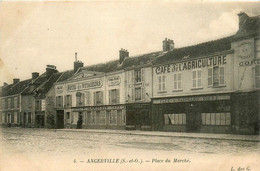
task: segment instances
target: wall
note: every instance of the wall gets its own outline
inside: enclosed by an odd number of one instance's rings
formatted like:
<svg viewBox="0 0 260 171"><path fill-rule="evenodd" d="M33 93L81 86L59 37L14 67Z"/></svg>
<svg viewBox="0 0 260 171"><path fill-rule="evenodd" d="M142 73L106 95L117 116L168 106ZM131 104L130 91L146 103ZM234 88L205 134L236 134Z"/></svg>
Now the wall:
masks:
<svg viewBox="0 0 260 171"><path fill-rule="evenodd" d="M202 94L219 93L229 92L233 91L233 67L232 69L233 63L233 57L232 50L228 52L223 52L201 58L191 59L187 59L180 62L153 67L153 94L155 98L157 97L178 96ZM213 58L219 63L214 66L224 67L224 85L215 86L208 86L208 68L212 68L213 64L209 66L199 68L198 61L204 60L208 60L209 64ZM192 85L193 84L192 79L192 71L197 69L201 69L201 87L193 88ZM177 90L174 90L174 74L179 74L177 73L181 73L181 88ZM159 90L159 76L165 76L165 90ZM192 64L194 61L194 69L192 69ZM188 68L188 64L191 64L189 70ZM197 62L197 68L195 63L195 62ZM186 66L184 71L184 65ZM220 60L220 62L217 61Z"/></svg>

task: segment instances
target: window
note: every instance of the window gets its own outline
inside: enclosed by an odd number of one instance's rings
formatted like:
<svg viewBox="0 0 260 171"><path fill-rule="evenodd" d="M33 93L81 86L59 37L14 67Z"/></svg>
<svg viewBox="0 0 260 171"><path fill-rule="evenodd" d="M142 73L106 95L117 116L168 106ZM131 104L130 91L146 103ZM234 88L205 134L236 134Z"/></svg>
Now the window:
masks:
<svg viewBox="0 0 260 171"><path fill-rule="evenodd" d="M106 115L105 111L99 111L101 112L97 111L97 114L99 114L99 125L106 125Z"/></svg>
<svg viewBox="0 0 260 171"><path fill-rule="evenodd" d="M11 123L14 123L14 113L12 113L11 116Z"/></svg>
<svg viewBox="0 0 260 171"><path fill-rule="evenodd" d="M135 88L135 100L137 101L141 100L142 96L141 88Z"/></svg>
<svg viewBox="0 0 260 171"><path fill-rule="evenodd" d="M78 118L78 112L73 112L73 116L72 114L73 118L73 124L77 124Z"/></svg>
<svg viewBox="0 0 260 171"><path fill-rule="evenodd" d="M182 113L183 114L164 114L165 121L165 125L185 125L186 123L186 114Z"/></svg>
<svg viewBox="0 0 260 171"><path fill-rule="evenodd" d="M175 73L174 76L173 80L174 82L173 89L176 90L181 90L182 89L181 74L182 73Z"/></svg>
<svg viewBox="0 0 260 171"><path fill-rule="evenodd" d="M4 103L5 105L5 109L8 109L8 99L6 98Z"/></svg>
<svg viewBox="0 0 260 171"><path fill-rule="evenodd" d="M122 125L122 110L117 110L118 118L117 117L118 121L117 119L118 125Z"/></svg>
<svg viewBox="0 0 260 171"><path fill-rule="evenodd" d="M94 105L102 105L103 103L103 92L101 91L96 91L98 92L94 92Z"/></svg>
<svg viewBox="0 0 260 171"><path fill-rule="evenodd" d="M18 123L19 121L18 120L18 116L17 112L14 112L14 123Z"/></svg>
<svg viewBox="0 0 260 171"><path fill-rule="evenodd" d="M6 108L11 108L11 98L8 98L8 107Z"/></svg>
<svg viewBox="0 0 260 171"><path fill-rule="evenodd" d="M201 88L202 87L201 76L202 78L201 74L201 70L193 70L192 73L192 88Z"/></svg>
<svg viewBox="0 0 260 171"><path fill-rule="evenodd" d="M17 103L18 105L18 98L16 97L14 97L14 108L17 108L18 107Z"/></svg>
<svg viewBox="0 0 260 171"><path fill-rule="evenodd" d="M117 110L111 110L111 112L109 112L109 123L112 125L116 125L117 123Z"/></svg>
<svg viewBox="0 0 260 171"><path fill-rule="evenodd" d="M85 104L85 94L83 93L77 92L76 95L76 106L84 106Z"/></svg>
<svg viewBox="0 0 260 171"><path fill-rule="evenodd" d="M203 113L201 114L202 120L202 125L230 125L231 123L231 114L229 113Z"/></svg>
<svg viewBox="0 0 260 171"><path fill-rule="evenodd" d="M96 112L94 111L88 111L87 113L87 117L88 119L87 120L89 125L95 125L96 124L95 120L96 122Z"/></svg>
<svg viewBox="0 0 260 171"><path fill-rule="evenodd" d="M5 99L2 99L2 110L5 109Z"/></svg>
<svg viewBox="0 0 260 171"><path fill-rule="evenodd" d="M138 83L142 81L141 78L141 70L136 70L134 71L135 77L135 82Z"/></svg>
<svg viewBox="0 0 260 171"><path fill-rule="evenodd" d="M66 112L66 119L69 120L70 118L70 112Z"/></svg>
<svg viewBox="0 0 260 171"><path fill-rule="evenodd" d="M14 108L14 98L11 98L11 108Z"/></svg>
<svg viewBox="0 0 260 171"><path fill-rule="evenodd" d="M41 102L42 101L38 100L36 102L36 110L41 110Z"/></svg>
<svg viewBox="0 0 260 171"><path fill-rule="evenodd" d="M260 65L256 65L255 68L255 86L256 88L260 88Z"/></svg>
<svg viewBox="0 0 260 171"><path fill-rule="evenodd" d="M209 68L208 71L208 86L212 86L214 87L219 86L223 86L225 84L224 77L224 67L223 67L215 66L217 67Z"/></svg>
<svg viewBox="0 0 260 171"><path fill-rule="evenodd" d="M165 91L166 89L166 85L165 87L166 81L165 75L160 75L158 78L158 90L161 91Z"/></svg>
<svg viewBox="0 0 260 171"><path fill-rule="evenodd" d="M56 99L56 107L59 108L63 107L63 96L57 96Z"/></svg>
<svg viewBox="0 0 260 171"><path fill-rule="evenodd" d="M66 95L65 98L65 106L67 107L71 107L72 105L72 95Z"/></svg>
<svg viewBox="0 0 260 171"><path fill-rule="evenodd" d="M109 104L118 104L119 102L119 89L111 89L113 90L109 90Z"/></svg>

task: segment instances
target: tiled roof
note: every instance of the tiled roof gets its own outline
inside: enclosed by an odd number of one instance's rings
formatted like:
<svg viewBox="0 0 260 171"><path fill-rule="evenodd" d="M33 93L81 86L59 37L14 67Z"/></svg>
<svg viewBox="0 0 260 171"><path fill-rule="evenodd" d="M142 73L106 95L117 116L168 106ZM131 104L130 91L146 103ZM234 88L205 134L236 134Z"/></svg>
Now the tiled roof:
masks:
<svg viewBox="0 0 260 171"><path fill-rule="evenodd" d="M180 48L175 49L169 52L165 55L162 57L156 59L153 63L154 64L162 64L175 61L178 61L186 57L189 58L193 58L198 57L209 54L222 51L229 50L231 49L231 45L232 37L233 36L228 37L212 41L199 44L191 46Z"/></svg>
<svg viewBox="0 0 260 171"><path fill-rule="evenodd" d="M53 85L62 74L63 73L54 73L48 80L44 82L33 91L36 92L36 96L39 98L45 98L46 93L48 93L50 89L51 89Z"/></svg>
<svg viewBox="0 0 260 171"><path fill-rule="evenodd" d="M21 81L15 84L11 84L3 87L2 90L2 94L1 92L0 96L6 96L18 94L22 92L29 84L32 80L33 79L29 79L27 80Z"/></svg>
<svg viewBox="0 0 260 171"><path fill-rule="evenodd" d="M74 70L70 70L62 72L61 76L58 78L57 82L62 82L68 79L74 75Z"/></svg>

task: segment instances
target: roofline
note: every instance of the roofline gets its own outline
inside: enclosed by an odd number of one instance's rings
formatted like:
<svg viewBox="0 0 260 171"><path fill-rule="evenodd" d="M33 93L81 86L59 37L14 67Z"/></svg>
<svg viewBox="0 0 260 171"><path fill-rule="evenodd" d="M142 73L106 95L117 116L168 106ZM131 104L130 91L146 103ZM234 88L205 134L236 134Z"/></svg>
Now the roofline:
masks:
<svg viewBox="0 0 260 171"><path fill-rule="evenodd" d="M5 98L7 98L20 95L22 94L20 93L17 94L5 96L0 96L0 99Z"/></svg>
<svg viewBox="0 0 260 171"><path fill-rule="evenodd" d="M152 65L152 69L154 67L156 67L168 64L174 64L184 62L193 60L197 59L201 59L210 57L218 55L229 54L235 53L234 52L234 50L232 49L230 50L228 50L217 52L212 53L208 55L206 55L190 58L184 59L173 61L169 61L164 63Z"/></svg>

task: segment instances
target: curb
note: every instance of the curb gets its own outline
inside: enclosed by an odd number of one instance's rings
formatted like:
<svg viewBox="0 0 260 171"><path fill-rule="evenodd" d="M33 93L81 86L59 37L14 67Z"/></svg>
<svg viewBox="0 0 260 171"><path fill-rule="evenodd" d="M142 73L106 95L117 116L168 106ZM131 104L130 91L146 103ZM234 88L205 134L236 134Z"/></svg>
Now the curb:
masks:
<svg viewBox="0 0 260 171"><path fill-rule="evenodd" d="M195 136L177 135L169 135L151 134L138 133L132 132L128 132L130 133L124 132L119 132L101 131L87 130L82 130L64 129L54 129L54 131L60 131L77 132L94 133L98 133L102 134L106 133L111 134L131 135L148 136L166 137L182 138L193 139L205 139L222 140L239 141L256 142L260 142L260 139L244 139L234 138L212 137L205 137Z"/></svg>

